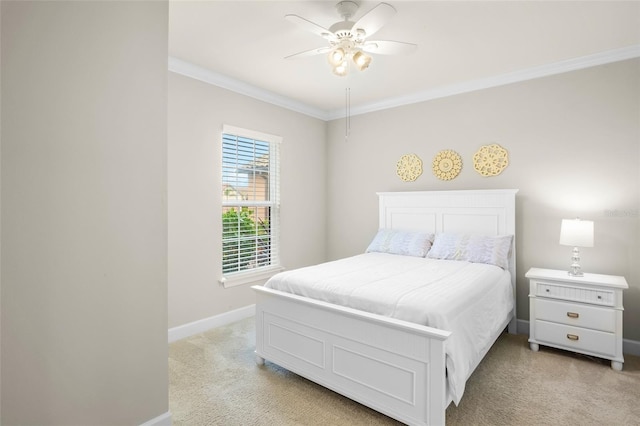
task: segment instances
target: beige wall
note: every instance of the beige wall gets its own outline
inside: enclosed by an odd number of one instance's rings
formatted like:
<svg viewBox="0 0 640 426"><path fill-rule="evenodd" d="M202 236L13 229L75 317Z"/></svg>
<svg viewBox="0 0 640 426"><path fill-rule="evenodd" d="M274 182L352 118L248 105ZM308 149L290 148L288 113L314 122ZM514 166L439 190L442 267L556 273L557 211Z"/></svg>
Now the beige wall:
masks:
<svg viewBox="0 0 640 426"><path fill-rule="evenodd" d="M2 114L1 112L2 102L0 101L0 235L2 235L2 231L1 226L2 222L1 218L2 214L2 201L1 192L2 182L1 175L2 177L1 167L2 161L1 157L2 145ZM2 360L2 351L0 350L0 423L2 423L2 412L1 408L2 404L2 374L1 370ZM2 257L1 252L2 245L0 243L0 311L2 306L2 300L1 296L2 292L2 270L1 261ZM0 50L0 100L2 99L2 62L1 47ZM2 44L2 7L0 7L0 47ZM1 311L0 313L0 349L2 344L2 330Z"/></svg>
<svg viewBox="0 0 640 426"><path fill-rule="evenodd" d="M281 262L288 269L321 262L325 260L325 239L326 123L319 120L174 73L169 73L169 199L169 327L175 327L217 315L256 303L250 284L225 289L217 282L221 276L221 202L220 140L223 123L283 137L281 148Z"/></svg>
<svg viewBox="0 0 640 426"><path fill-rule="evenodd" d="M1 110L2 102L0 101L0 235L2 235L1 226L2 222L1 218L2 214L2 201L1 192L2 182L1 178L2 174L1 170L2 132L2 115ZM2 412L1 408L2 404L2 375L1 370L2 360L1 349L0 350L0 423L2 423ZM1 243L0 245L0 310L2 305L1 293L2 285L2 272L1 261L2 257L1 252ZM2 99L2 83L1 85L2 77L2 62L1 47L0 49L0 100ZM0 47L2 44L2 7L0 7ZM0 348L1 348L2 338L2 331L1 311L0 313Z"/></svg>
<svg viewBox="0 0 640 426"><path fill-rule="evenodd" d="M333 259L362 252L377 230L377 191L500 188L518 188L517 205L517 254L518 318L528 320L528 287L524 275L531 266L566 269L570 262L570 248L558 245L561 218L579 217L595 221L595 247L581 250L584 271L625 276L631 288L625 292L624 337L640 341L640 261L639 239L640 179L640 60L631 60L617 63L353 117L351 121L351 137L344 141L344 119L330 122L328 131L327 186L328 259ZM473 170L472 157L479 147L496 142L510 151L510 165L497 177L482 177ZM463 171L453 181L440 181L431 173L431 162L435 154L442 149L453 149L463 157ZM425 172L415 183L404 183L396 176L395 163L401 156L412 152L421 157L425 166Z"/></svg>
<svg viewBox="0 0 640 426"><path fill-rule="evenodd" d="M2 118L1 210L2 346L2 425L67 425L76 424L129 425L140 424L168 412L167 333L167 260L166 165L168 2L1 2Z"/></svg>

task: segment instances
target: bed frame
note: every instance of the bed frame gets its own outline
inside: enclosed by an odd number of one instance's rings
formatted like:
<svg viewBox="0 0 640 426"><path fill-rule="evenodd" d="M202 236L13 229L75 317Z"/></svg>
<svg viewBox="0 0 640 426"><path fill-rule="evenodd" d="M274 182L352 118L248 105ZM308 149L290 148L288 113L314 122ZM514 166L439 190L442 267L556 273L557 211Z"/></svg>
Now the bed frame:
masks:
<svg viewBox="0 0 640 426"><path fill-rule="evenodd" d="M440 425L445 423L445 411L451 400L447 392L444 344L450 332L361 311L258 286L253 286L257 296L256 313L256 362L261 365L266 359L310 380L400 421L412 425ZM510 268L513 289L514 308L500 329L495 331L493 341L508 327L510 333L516 333L515 290L515 190L467 190L459 191L379 192L379 227L434 232L459 232L489 235L510 234L514 235Z"/></svg>

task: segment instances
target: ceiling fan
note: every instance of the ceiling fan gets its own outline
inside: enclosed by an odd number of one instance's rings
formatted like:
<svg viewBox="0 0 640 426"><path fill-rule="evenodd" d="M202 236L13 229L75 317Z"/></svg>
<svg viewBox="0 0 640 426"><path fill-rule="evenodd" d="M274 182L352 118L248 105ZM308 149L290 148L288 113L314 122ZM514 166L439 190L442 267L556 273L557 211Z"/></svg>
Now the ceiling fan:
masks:
<svg viewBox="0 0 640 426"><path fill-rule="evenodd" d="M347 76L351 62L361 71L365 70L370 65L372 58L369 54L402 54L411 53L417 48L417 44L387 40L370 41L366 39L381 28L396 12L394 7L386 3L380 3L361 17L354 24L351 20L359 6L355 1L341 1L335 7L343 20L335 23L327 29L309 20L294 14L287 14L284 18L327 40L330 46L313 49L288 56L285 58L299 58L328 53L328 59L334 73L339 76Z"/></svg>

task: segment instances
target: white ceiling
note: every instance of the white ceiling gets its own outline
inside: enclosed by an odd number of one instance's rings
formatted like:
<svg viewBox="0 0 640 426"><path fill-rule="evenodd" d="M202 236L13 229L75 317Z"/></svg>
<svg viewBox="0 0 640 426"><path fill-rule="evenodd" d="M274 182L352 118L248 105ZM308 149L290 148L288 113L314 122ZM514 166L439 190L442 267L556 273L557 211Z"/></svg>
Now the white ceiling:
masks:
<svg viewBox="0 0 640 426"><path fill-rule="evenodd" d="M337 1L191 1L175 0L170 2L169 53L174 71L195 75L218 84L298 109L325 119L333 118L345 110L345 88L350 87L352 111L365 111L437 96L442 93L468 90L627 58L640 56L640 1L408 1L388 0L398 12L386 25L369 39L403 41L418 44L418 51L408 56L374 56L370 67L362 72L353 69L347 78L333 75L324 55L295 59L283 59L288 55L327 45L325 40L284 19L284 14L297 14L327 28L340 19L335 8ZM361 5L352 20L356 20L380 2L376 1L357 1Z"/></svg>

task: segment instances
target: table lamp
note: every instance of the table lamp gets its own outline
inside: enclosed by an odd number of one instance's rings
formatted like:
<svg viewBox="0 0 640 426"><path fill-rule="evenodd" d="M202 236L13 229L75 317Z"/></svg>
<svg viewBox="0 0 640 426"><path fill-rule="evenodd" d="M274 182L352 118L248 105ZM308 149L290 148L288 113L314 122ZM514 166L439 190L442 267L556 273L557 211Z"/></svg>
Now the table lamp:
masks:
<svg viewBox="0 0 640 426"><path fill-rule="evenodd" d="M573 246L571 261L572 259L571 267L567 274L578 277L583 276L579 262L580 260L579 247L593 247L594 243L594 221L583 220L577 219L563 219L561 224L560 245Z"/></svg>

